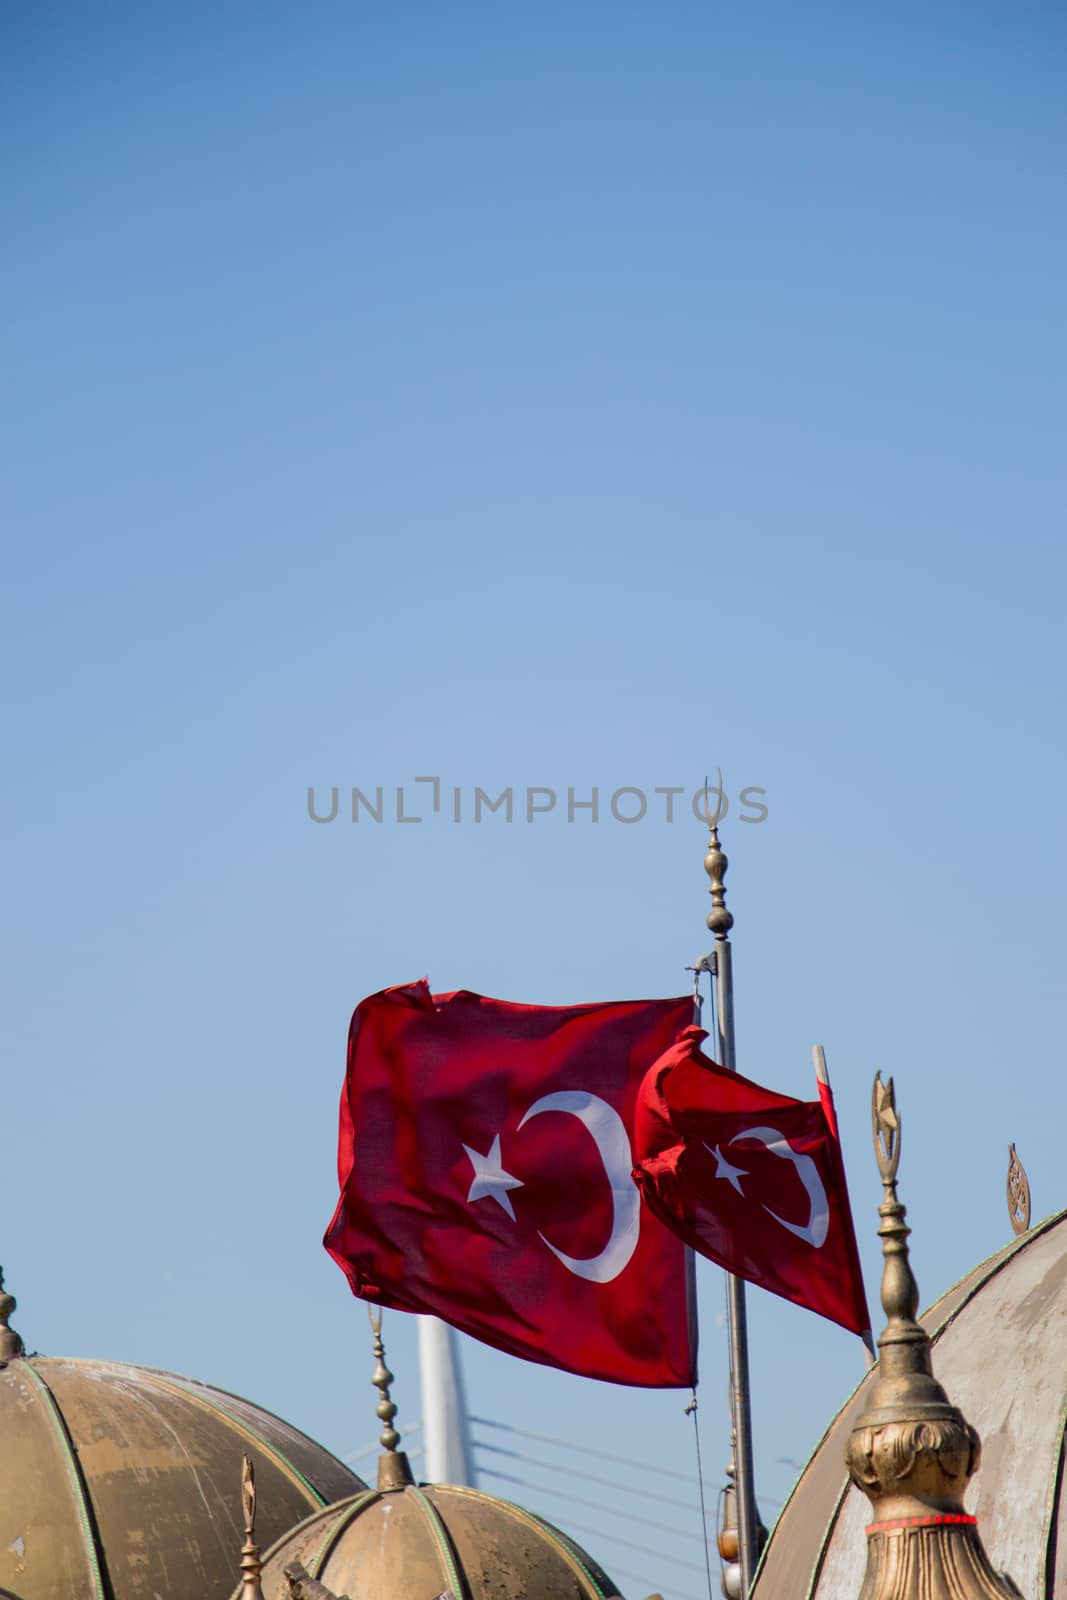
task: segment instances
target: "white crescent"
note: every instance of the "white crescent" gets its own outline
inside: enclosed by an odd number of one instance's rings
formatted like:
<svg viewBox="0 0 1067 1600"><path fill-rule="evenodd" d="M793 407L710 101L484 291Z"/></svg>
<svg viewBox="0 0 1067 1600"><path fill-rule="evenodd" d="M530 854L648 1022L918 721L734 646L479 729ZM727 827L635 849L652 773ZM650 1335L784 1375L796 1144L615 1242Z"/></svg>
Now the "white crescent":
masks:
<svg viewBox="0 0 1067 1600"><path fill-rule="evenodd" d="M780 1131L769 1127L754 1127L736 1135L730 1142L731 1146L746 1138L758 1139L774 1155L792 1162L809 1197L810 1211L808 1223L804 1226L790 1222L764 1204L763 1209L786 1230L820 1250L825 1242L829 1228L829 1210L827 1193L811 1156L795 1151Z"/></svg>
<svg viewBox="0 0 1067 1600"><path fill-rule="evenodd" d="M527 1110L518 1126L520 1130L532 1118L545 1112L556 1111L573 1115L587 1128L595 1143L612 1190L613 1220L611 1235L602 1251L590 1258L575 1258L564 1253L541 1233L540 1238L567 1269L576 1276L597 1283L609 1283L627 1267L638 1243L640 1220L640 1196L631 1176L633 1162L629 1139L623 1121L614 1108L598 1096L582 1091L559 1091L542 1096Z"/></svg>

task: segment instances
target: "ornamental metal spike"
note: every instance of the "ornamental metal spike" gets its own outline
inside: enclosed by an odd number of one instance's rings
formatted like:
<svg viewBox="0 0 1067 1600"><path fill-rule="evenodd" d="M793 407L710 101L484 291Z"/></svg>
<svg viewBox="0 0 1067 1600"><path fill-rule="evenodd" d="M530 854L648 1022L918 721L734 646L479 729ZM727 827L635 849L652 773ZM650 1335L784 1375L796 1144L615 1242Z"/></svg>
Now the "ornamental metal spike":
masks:
<svg viewBox="0 0 1067 1600"><path fill-rule="evenodd" d="M725 877L728 866L728 859L719 842L718 827L724 811L724 799L723 776L720 768L718 777L716 809L713 817L708 804L708 784L706 779L703 791L704 805L704 818L709 828L709 841L704 863L705 870L710 880L710 893L713 905L706 919L707 926L719 943L727 939L735 921L725 902Z"/></svg>
<svg viewBox="0 0 1067 1600"><path fill-rule="evenodd" d="M1015 1146L1013 1142L1009 1146L1009 1161L1006 1184L1007 1201L1011 1225L1015 1235L1020 1236L1029 1230L1031 1218L1031 1198L1028 1178L1024 1168L1017 1154Z"/></svg>
<svg viewBox="0 0 1067 1600"><path fill-rule="evenodd" d="M245 1537L241 1559L242 1585L239 1600L264 1600L260 1578L262 1567L260 1551L255 1539L256 1495L254 1466L250 1457L245 1454L242 1458L242 1483L241 1487Z"/></svg>
<svg viewBox="0 0 1067 1600"><path fill-rule="evenodd" d="M383 1425L379 1441L385 1452L378 1460L378 1487L380 1491L400 1488L412 1484L413 1480L407 1455L397 1449L401 1436L393 1424L398 1410L389 1392L395 1377L385 1363L383 1342L381 1337L382 1309L368 1305L367 1309L373 1336L373 1347L376 1363L371 1382L379 1391L381 1397L375 1413Z"/></svg>

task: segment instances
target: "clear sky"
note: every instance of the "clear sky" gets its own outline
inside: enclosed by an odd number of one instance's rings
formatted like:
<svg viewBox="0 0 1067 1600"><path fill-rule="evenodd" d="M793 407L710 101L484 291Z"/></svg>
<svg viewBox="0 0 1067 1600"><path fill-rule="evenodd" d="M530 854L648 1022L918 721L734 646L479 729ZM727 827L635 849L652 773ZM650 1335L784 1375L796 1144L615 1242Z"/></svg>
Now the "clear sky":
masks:
<svg viewBox="0 0 1067 1600"><path fill-rule="evenodd" d="M657 798L637 825L611 819L608 796L725 775L741 1070L788 1092L810 1095L812 1042L829 1052L871 1292L877 1290L876 1180L867 1127L873 1069L894 1073L905 1127L902 1185L927 1300L1007 1239L1006 1141L1018 1142L1041 1216L1067 1202L1062 1176L1064 424L1066 20L1056 5L458 4L8 5L2 21L4 280L6 896L3 1261L30 1346L176 1368L249 1394L346 1454L374 1435L366 1318L318 1242L335 1200L335 1122L349 1012L361 995L414 977L536 1003L678 992L705 940L704 830ZM756 1292L751 1303L759 1489L768 1516L864 1363L850 1336ZM682 1397L616 1390L525 1366L465 1343L473 1409L686 1471L694 1458ZM704 1454L715 1482L726 1453L721 1279L702 1269ZM452 790L551 787L561 804L533 821L451 819ZM442 778L442 811L418 824L345 820L352 785L429 812L417 775ZM385 1324L402 1422L419 1412L414 1331L399 1314ZM343 791L337 822L309 821L306 787ZM603 1561L657 1577L655 1562L586 1536ZM565 791L595 787L604 811L566 819ZM597 1517L514 1490L575 1530ZM743 786L765 789L766 821L740 821Z"/></svg>

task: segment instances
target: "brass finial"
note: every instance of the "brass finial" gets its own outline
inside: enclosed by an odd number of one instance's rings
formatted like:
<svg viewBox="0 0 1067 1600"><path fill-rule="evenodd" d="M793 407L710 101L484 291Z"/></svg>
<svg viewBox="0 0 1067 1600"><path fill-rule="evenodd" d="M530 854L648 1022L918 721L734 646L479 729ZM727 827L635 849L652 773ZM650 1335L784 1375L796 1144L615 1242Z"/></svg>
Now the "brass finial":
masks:
<svg viewBox="0 0 1067 1600"><path fill-rule="evenodd" d="M24 1344L19 1334L8 1326L9 1320L17 1305L16 1298L4 1290L3 1268L0 1268L0 1367L9 1361L24 1354Z"/></svg>
<svg viewBox="0 0 1067 1600"><path fill-rule="evenodd" d="M240 1565L242 1575L241 1600L264 1600L260 1578L262 1567L260 1552L255 1540L256 1494L254 1466L250 1457L245 1454L242 1458L242 1497L245 1536Z"/></svg>
<svg viewBox="0 0 1067 1600"><path fill-rule="evenodd" d="M905 1209L896 1196L902 1134L892 1079L885 1085L879 1073L873 1082L872 1115L875 1152L886 1194L879 1210L884 1259L882 1303L888 1322L879 1342L878 1375L867 1406L849 1438L845 1456L852 1479L871 1501L875 1518L867 1529L869 1559L859 1600L999 1600L1019 1595L1011 1580L993 1570L977 1531L976 1519L963 1511L963 1494L980 1461L980 1438L933 1376L929 1336L916 1319L920 1293L910 1265Z"/></svg>
<svg viewBox="0 0 1067 1600"><path fill-rule="evenodd" d="M1007 1175L1007 1200L1011 1225L1015 1234L1020 1237L1029 1229L1031 1217L1031 1201L1029 1184L1026 1172L1016 1152L1015 1146L1013 1142L1009 1146L1009 1163Z"/></svg>
<svg viewBox="0 0 1067 1600"><path fill-rule="evenodd" d="M894 1080L890 1078L888 1084L882 1084L880 1072L875 1075L872 1096L872 1129L876 1158L883 1183L886 1187L895 1186L900 1154L900 1125L895 1106Z"/></svg>
<svg viewBox="0 0 1067 1600"><path fill-rule="evenodd" d="M718 835L718 826L722 816L724 793L721 768L718 775L717 802L713 817L708 804L708 785L706 779L703 792L704 800L704 815L709 827L709 846L704 861L705 870L711 881L710 893L713 901L712 909L706 920L709 930L713 932L717 941L725 940L734 923L733 914L726 908L724 879L728 866L728 858L721 847Z"/></svg>
<svg viewBox="0 0 1067 1600"><path fill-rule="evenodd" d="M379 1442L386 1453L378 1459L378 1487L380 1491L401 1488L413 1482L408 1456L397 1449L401 1436L392 1423L398 1411L388 1392L395 1377L385 1364L383 1342L381 1336L382 1310L368 1305L368 1315L374 1339L373 1346L376 1364L371 1383L379 1389L381 1397L375 1413L383 1424Z"/></svg>

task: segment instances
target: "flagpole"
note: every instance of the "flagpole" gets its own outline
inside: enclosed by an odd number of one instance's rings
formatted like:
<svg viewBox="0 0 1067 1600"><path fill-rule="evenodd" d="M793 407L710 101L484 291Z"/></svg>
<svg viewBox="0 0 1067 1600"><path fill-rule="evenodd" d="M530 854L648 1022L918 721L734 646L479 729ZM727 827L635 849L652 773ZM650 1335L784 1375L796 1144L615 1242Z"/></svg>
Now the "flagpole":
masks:
<svg viewBox="0 0 1067 1600"><path fill-rule="evenodd" d="M736 1447L739 1557L741 1569L741 1593L744 1600L749 1596L758 1556L758 1512L755 1498L745 1285L741 1279L727 1273L727 1289L731 1368L731 1398ZM704 866L711 883L712 909L705 920L715 939L716 1008L722 1065L736 1073L732 960L732 947L728 936L735 919L726 906L724 880L729 861L718 840L718 807L714 819L708 814L710 837Z"/></svg>
<svg viewBox="0 0 1067 1600"><path fill-rule="evenodd" d="M813 1061L817 1083L825 1087L831 1096L832 1105L832 1092L824 1047L820 1044L815 1044L812 1049ZM869 1370L876 1364L878 1357L872 1330L868 1328L859 1334L864 1347ZM840 1160L840 1146L835 1111L831 1130L834 1143ZM847 1185L843 1179L845 1196L847 1201Z"/></svg>

